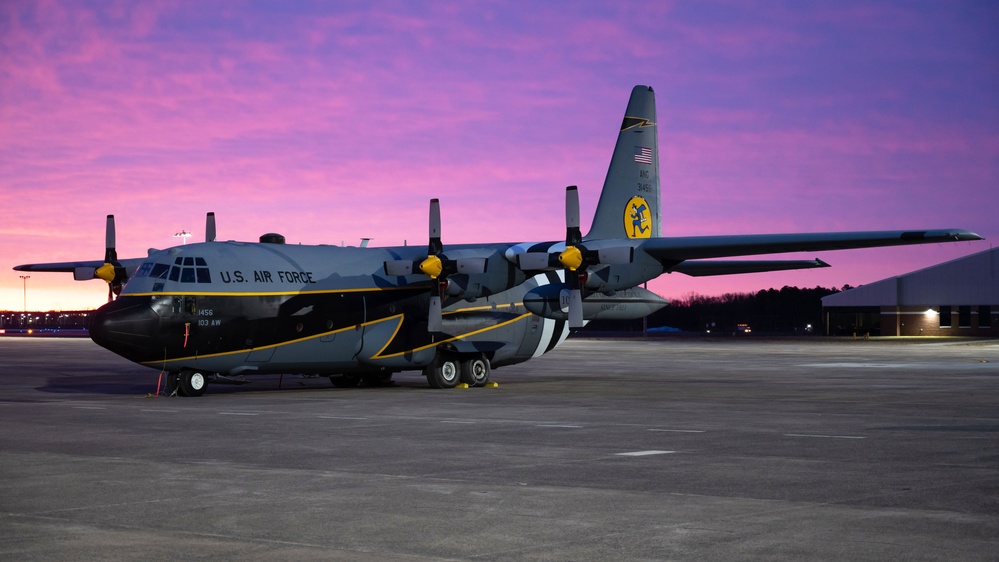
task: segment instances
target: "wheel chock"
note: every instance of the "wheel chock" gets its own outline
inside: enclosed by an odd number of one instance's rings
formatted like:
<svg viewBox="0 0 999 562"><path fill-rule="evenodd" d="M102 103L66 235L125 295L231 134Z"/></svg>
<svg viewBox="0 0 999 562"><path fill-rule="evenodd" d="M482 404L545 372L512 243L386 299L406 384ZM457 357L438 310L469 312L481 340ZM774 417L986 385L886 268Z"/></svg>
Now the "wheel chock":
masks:
<svg viewBox="0 0 999 562"><path fill-rule="evenodd" d="M498 388L498 386L499 386L497 382L489 382L484 385L484 386L488 388Z"/></svg>
<svg viewBox="0 0 999 562"><path fill-rule="evenodd" d="M455 388L464 389L470 388L468 387L470 386L466 383L461 383L457 385L456 384Z"/></svg>

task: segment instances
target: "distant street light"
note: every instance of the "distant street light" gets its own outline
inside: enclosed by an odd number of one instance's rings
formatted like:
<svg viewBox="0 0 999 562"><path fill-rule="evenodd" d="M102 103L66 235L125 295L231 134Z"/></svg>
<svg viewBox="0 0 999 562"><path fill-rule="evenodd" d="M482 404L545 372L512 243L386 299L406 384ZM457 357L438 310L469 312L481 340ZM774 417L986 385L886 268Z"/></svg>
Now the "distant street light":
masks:
<svg viewBox="0 0 999 562"><path fill-rule="evenodd" d="M185 230L181 230L183 231L178 232L173 235L174 237L178 237L182 239L184 244L186 245L186 240L187 238L192 236L192 234Z"/></svg>
<svg viewBox="0 0 999 562"><path fill-rule="evenodd" d="M23 306L24 308L24 312L25 314L27 310L26 303L26 281L31 277L26 275L21 275L20 278L22 279L24 287L23 286L24 296L24 302Z"/></svg>

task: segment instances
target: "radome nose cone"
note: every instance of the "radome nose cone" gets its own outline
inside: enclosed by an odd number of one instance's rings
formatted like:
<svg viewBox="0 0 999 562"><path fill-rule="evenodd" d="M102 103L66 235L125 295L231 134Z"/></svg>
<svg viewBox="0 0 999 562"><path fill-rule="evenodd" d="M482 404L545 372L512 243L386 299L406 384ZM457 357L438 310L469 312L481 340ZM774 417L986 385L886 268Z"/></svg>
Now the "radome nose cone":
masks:
<svg viewBox="0 0 999 562"><path fill-rule="evenodd" d="M118 299L99 308L92 317L90 328L91 339L99 345L127 358L138 359L148 354L149 347L158 329L159 318L145 301L131 302L127 299Z"/></svg>

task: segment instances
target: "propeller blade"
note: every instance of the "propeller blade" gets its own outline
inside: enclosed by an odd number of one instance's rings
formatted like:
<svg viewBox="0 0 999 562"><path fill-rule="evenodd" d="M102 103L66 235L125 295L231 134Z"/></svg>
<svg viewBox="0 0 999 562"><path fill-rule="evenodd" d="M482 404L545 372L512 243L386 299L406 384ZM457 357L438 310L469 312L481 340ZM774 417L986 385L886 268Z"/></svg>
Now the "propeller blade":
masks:
<svg viewBox="0 0 999 562"><path fill-rule="evenodd" d="M412 274L414 269L414 262L406 260L393 260L384 262L385 272L387 276L403 276Z"/></svg>
<svg viewBox="0 0 999 562"><path fill-rule="evenodd" d="M607 265L628 264L633 262L634 249L628 245L623 247L618 247L606 248L597 250L598 258L598 263Z"/></svg>
<svg viewBox="0 0 999 562"><path fill-rule="evenodd" d="M442 332L442 305L440 296L431 296L428 317L428 331L433 332Z"/></svg>
<svg viewBox="0 0 999 562"><path fill-rule="evenodd" d="M118 260L115 247L116 241L114 215L111 215L107 215L106 226L106 244L105 263L112 263Z"/></svg>
<svg viewBox="0 0 999 562"><path fill-rule="evenodd" d="M75 267L74 270L74 281L81 281L90 280L98 277L96 274L97 268L89 267Z"/></svg>
<svg viewBox="0 0 999 562"><path fill-rule="evenodd" d="M532 271L545 270L550 267L550 255L546 252L530 252L517 255L517 266L523 271Z"/></svg>
<svg viewBox="0 0 999 562"><path fill-rule="evenodd" d="M459 274L478 274L485 273L487 266L487 258L460 258L456 260L456 269Z"/></svg>
<svg viewBox="0 0 999 562"><path fill-rule="evenodd" d="M441 332L443 323L442 318L442 286L446 284L446 281L439 281L435 279L432 284L428 315L428 331L433 332Z"/></svg>
<svg viewBox="0 0 999 562"><path fill-rule="evenodd" d="M585 279L587 274L583 271L565 271L565 278L566 285L569 292L568 312L569 328L579 328L583 327L583 318L581 285L585 283Z"/></svg>
<svg viewBox="0 0 999 562"><path fill-rule="evenodd" d="M429 221L429 238L428 255L433 256L441 253L443 249L441 241L441 217L439 200L435 198L430 200Z"/></svg>
<svg viewBox="0 0 999 562"><path fill-rule="evenodd" d="M566 246L572 246L581 243L582 239L580 228L580 210L577 186L568 186L566 189Z"/></svg>
<svg viewBox="0 0 999 562"><path fill-rule="evenodd" d="M582 299L581 293L577 283L577 288L570 290L569 308L568 312L569 328L580 328L584 326L583 318Z"/></svg>
<svg viewBox="0 0 999 562"><path fill-rule="evenodd" d="M214 242L216 239L216 231L215 212L208 212L206 218L206 229L205 242Z"/></svg>

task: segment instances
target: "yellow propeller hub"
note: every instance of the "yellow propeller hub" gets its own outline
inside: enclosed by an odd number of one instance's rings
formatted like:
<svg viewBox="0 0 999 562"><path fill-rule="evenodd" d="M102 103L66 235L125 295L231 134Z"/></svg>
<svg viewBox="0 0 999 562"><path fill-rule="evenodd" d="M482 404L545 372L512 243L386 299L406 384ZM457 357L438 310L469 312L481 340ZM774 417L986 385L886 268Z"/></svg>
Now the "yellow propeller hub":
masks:
<svg viewBox="0 0 999 562"><path fill-rule="evenodd" d="M106 263L95 271L95 275L109 283L113 281L115 277L115 267L110 263Z"/></svg>
<svg viewBox="0 0 999 562"><path fill-rule="evenodd" d="M429 256L419 265L419 269L425 274L433 279L437 279L443 271L443 262L438 256Z"/></svg>
<svg viewBox="0 0 999 562"><path fill-rule="evenodd" d="M581 267L583 260L583 256L581 250L574 246L569 246L558 257L560 263L572 271L575 271Z"/></svg>

